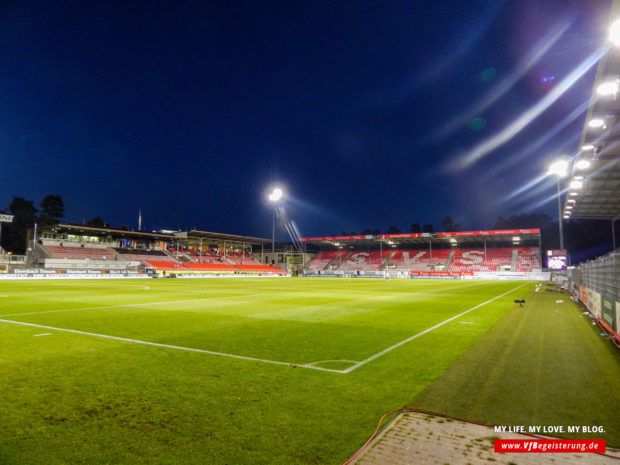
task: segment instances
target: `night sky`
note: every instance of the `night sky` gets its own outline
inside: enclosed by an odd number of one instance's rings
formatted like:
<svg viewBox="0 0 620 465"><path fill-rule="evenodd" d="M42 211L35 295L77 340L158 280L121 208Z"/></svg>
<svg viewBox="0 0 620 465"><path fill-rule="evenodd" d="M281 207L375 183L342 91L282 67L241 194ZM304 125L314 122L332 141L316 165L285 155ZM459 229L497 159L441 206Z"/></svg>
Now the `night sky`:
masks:
<svg viewBox="0 0 620 465"><path fill-rule="evenodd" d="M516 190L539 178L555 155L576 153L595 74L597 52L605 45L610 3L602 0L378 1L372 2L296 1L81 1L4 1L0 5L0 208L19 195L39 203L46 194L61 194L66 206L65 222L81 222L99 215L110 225L137 228L138 209L142 209L143 229L197 229L265 237L271 237L271 211L264 198L270 184L277 181L287 186L286 212L305 237L368 229L386 230L392 224L406 231L413 222L438 224L448 214L464 229L490 229L497 217L538 210L555 216L555 182L546 180L520 192Z"/></svg>

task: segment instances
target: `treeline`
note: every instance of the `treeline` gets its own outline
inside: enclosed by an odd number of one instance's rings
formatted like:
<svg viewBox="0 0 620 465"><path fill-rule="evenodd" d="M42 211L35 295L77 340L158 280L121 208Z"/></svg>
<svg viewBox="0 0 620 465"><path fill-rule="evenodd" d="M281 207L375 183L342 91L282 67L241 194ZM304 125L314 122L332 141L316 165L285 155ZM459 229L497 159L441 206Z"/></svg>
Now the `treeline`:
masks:
<svg viewBox="0 0 620 465"><path fill-rule="evenodd" d="M393 225L388 227L384 234L418 233L432 233L436 231L433 224L423 224L422 227L420 223L412 223L408 229L402 230L398 227ZM460 231L460 226L454 222L450 216L447 216L441 223L442 232L449 232ZM384 233L379 229L365 229L360 232L360 235L379 235ZM356 231L342 231L340 235L357 235Z"/></svg>
<svg viewBox="0 0 620 465"><path fill-rule="evenodd" d="M63 198L59 195L53 195L49 194L42 200L37 208L34 201L25 199L21 197L14 197L9 206L4 209L4 212L14 216L12 223L2 223L2 235L0 241L0 245L5 251L9 251L19 254L24 254L27 248L28 230L32 229L35 223L41 228L48 227L59 223L64 216L65 208ZM88 221L87 225L98 227L106 227L108 226L98 215L96 217Z"/></svg>

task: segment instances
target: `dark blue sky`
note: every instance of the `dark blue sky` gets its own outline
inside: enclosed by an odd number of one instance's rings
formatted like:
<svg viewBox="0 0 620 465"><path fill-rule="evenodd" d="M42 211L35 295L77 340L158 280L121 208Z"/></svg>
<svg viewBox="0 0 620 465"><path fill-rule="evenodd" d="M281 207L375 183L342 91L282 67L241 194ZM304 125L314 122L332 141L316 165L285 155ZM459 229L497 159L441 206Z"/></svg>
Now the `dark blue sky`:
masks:
<svg viewBox="0 0 620 465"><path fill-rule="evenodd" d="M283 182L291 195L285 209L305 237L395 225L404 230L413 222L438 224L448 214L465 229L491 228L497 216L530 211L554 212L554 202L540 203L554 193L555 184L547 181L530 190L528 196L509 194L539 176L553 156L576 152L596 66L580 65L604 45L610 2L573 0L311 2L213 1L81 1L2 1L0 8L0 205L8 205L14 195L40 202L46 194L60 194L66 202L66 221L80 222L98 215L111 225L137 227L137 210L142 209L145 228L185 228L270 237L272 220L263 194L272 181ZM548 104L515 130L514 123L546 99ZM502 141L483 149L490 139ZM561 93L565 81L575 82Z"/></svg>

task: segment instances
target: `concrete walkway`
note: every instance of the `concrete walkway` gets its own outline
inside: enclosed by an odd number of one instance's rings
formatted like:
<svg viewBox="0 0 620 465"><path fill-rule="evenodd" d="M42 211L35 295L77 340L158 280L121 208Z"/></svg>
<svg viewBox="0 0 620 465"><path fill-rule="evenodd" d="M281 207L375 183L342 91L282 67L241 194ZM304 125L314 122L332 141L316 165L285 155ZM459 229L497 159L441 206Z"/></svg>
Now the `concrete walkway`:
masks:
<svg viewBox="0 0 620 465"><path fill-rule="evenodd" d="M571 454L567 453L494 453L494 439L534 439L530 436L513 433L496 433L489 427L416 412L405 412L398 415L350 465L475 465L488 464L505 465L604 465L608 464L620 465L620 451L607 450L607 454L617 457L617 459L594 453Z"/></svg>

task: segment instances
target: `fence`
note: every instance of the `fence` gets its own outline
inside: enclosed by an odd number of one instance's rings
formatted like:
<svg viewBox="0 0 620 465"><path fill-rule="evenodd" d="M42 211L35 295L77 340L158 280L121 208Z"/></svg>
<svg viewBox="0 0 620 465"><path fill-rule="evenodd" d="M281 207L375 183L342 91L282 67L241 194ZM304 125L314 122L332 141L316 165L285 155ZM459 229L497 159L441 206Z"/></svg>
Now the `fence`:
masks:
<svg viewBox="0 0 620 465"><path fill-rule="evenodd" d="M620 250L616 250L610 254L585 263L575 268L569 269L567 274L571 285L571 289L577 297L597 319L601 325L613 335L616 340L620 342L620 297Z"/></svg>

